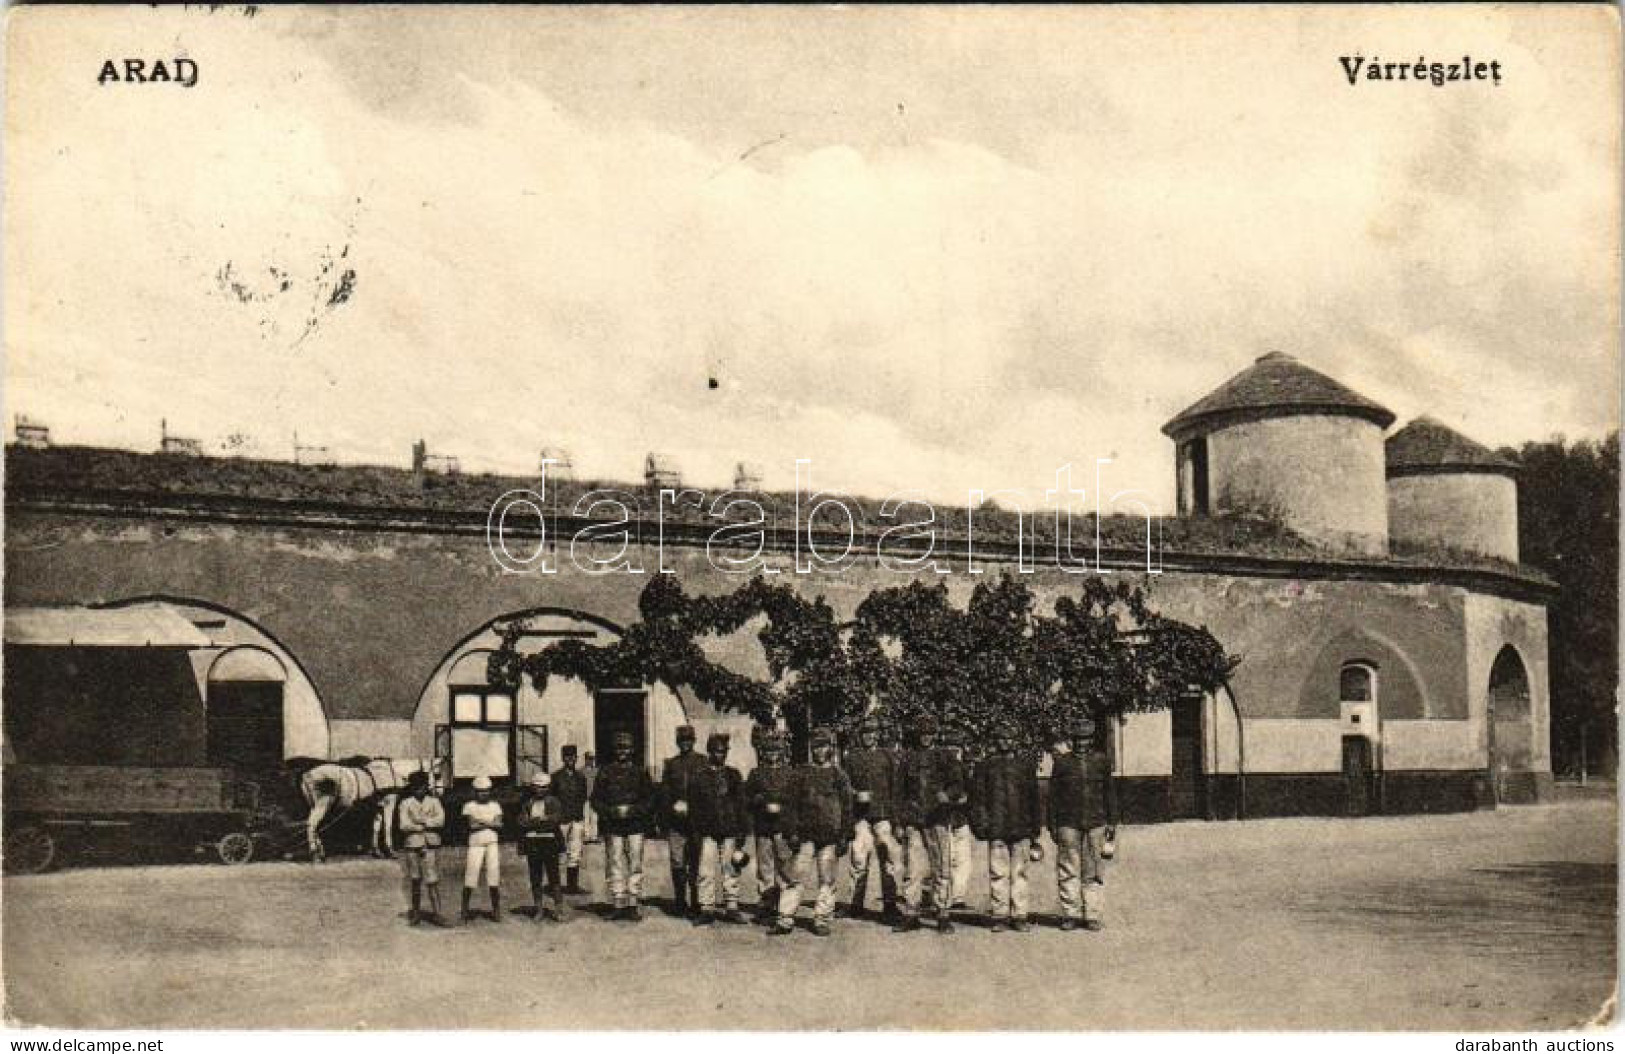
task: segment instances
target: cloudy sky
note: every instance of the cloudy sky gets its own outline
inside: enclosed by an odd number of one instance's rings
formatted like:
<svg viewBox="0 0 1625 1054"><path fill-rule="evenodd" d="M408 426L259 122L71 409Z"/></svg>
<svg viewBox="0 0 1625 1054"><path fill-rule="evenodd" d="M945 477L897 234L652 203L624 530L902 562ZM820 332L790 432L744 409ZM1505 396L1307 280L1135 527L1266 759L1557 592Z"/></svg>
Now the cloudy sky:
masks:
<svg viewBox="0 0 1625 1054"><path fill-rule="evenodd" d="M476 470L528 471L545 445L569 448L582 475L635 478L646 450L671 452L698 486L724 486L741 458L761 464L770 485L790 485L796 457L814 459L814 483L878 495L909 487L952 501L971 487L1043 490L1059 465L1114 457L1107 483L1171 504L1172 450L1159 425L1263 353L1283 349L1408 417L1426 411L1488 444L1602 433L1617 423L1619 34L1610 8L1301 9L1265 8L646 10L483 9L15 10L10 11L6 175L6 410L46 420L59 441L153 448L161 419L214 450L288 458L294 432L345 460L405 464L414 438ZM1456 61L1464 54L1502 63L1502 84L1347 83L1338 57ZM198 63L198 86L96 83L104 58L183 56Z"/></svg>

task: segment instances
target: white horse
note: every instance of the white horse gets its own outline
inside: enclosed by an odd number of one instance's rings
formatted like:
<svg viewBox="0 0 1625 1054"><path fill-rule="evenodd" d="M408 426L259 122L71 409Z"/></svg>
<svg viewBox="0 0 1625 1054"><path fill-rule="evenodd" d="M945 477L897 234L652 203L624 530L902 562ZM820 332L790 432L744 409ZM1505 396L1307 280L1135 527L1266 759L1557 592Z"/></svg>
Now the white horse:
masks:
<svg viewBox="0 0 1625 1054"><path fill-rule="evenodd" d="M306 826L308 844L313 860L319 862L325 859L325 848L321 839L321 827L330 814L336 817L355 808L369 809L372 813L370 850L373 856L392 856L394 851L393 833L395 808L409 776L415 772L427 773L434 793L441 792L441 761L433 759L358 759L354 762L320 762L299 776L299 789L309 808Z"/></svg>

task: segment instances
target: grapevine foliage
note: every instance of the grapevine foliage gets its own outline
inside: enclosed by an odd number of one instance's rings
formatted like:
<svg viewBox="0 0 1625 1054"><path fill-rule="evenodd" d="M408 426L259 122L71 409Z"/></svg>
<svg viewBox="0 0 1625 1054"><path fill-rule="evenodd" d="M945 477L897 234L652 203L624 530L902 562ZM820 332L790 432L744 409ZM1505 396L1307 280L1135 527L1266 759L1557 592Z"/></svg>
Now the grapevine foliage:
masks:
<svg viewBox="0 0 1625 1054"><path fill-rule="evenodd" d="M1006 734L1024 751L1040 751L1052 734L1070 728L1085 714L1100 724L1107 717L1164 709L1191 692L1212 692L1223 686L1238 663L1208 631L1151 611L1142 588L1120 579L1114 586L1099 577L1082 578L1078 594L1058 598L1052 615L1040 614L1028 584L1009 574L977 585L964 609L951 604L946 585L917 582L874 590L859 604L853 620L842 624L823 597L809 600L790 587L757 577L728 595L691 597L672 574L654 576L639 598L639 617L618 640L600 646L569 639L526 654L518 649L526 624L508 623L489 662L489 681L513 689L526 679L540 692L554 676L576 679L590 689L657 684L692 693L718 711L750 714L758 723L813 714L850 730L868 715L880 720L889 736L898 736L918 716L929 715L973 745ZM760 616L764 622L757 634L771 679L745 677L711 660L700 645L703 637L733 634Z"/></svg>

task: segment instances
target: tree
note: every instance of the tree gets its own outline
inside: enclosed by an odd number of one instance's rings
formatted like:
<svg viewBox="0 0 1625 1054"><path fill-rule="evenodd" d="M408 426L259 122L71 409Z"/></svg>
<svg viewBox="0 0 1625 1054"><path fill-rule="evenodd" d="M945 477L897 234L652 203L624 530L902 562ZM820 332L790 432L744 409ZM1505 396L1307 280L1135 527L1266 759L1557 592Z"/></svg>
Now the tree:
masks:
<svg viewBox="0 0 1625 1054"><path fill-rule="evenodd" d="M1086 715L1099 722L1135 711L1163 709L1188 692L1212 692L1225 683L1238 662L1206 631L1152 612L1141 589L1120 579L1114 587L1098 577L1084 578L1078 597L1061 596L1052 615L1040 615L1029 585L1010 574L977 586L964 610L951 605L945 585L917 582L874 590L860 603L853 621L842 625L822 597L808 601L791 587L757 578L723 597L690 597L672 575L655 576L640 597L640 618L616 641L601 646L562 640L530 655L518 652L524 624L508 625L488 666L491 683L514 688L526 677L540 692L552 676L573 677L594 690L620 685L661 683L674 689L687 689L719 711L749 713L759 723L808 721L815 713L847 730L873 716L898 735L924 714L973 742L1005 734L1031 754ZM757 681L712 663L698 643L702 635L734 633L759 614L767 620L759 634L771 680Z"/></svg>
<svg viewBox="0 0 1625 1054"><path fill-rule="evenodd" d="M1612 774L1615 768L1615 690L1618 683L1619 437L1617 431L1600 441L1566 442L1562 437L1501 452L1520 464L1518 512L1521 560L1548 572L1561 588L1550 609L1551 746L1554 771L1578 771L1582 735L1587 743L1587 769Z"/></svg>

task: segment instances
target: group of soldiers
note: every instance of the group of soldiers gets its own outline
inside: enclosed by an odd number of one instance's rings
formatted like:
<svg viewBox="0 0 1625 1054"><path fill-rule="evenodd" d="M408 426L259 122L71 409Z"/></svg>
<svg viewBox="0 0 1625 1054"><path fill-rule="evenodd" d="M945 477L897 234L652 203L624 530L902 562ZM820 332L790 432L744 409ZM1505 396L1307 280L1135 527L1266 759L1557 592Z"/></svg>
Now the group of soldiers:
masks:
<svg viewBox="0 0 1625 1054"><path fill-rule="evenodd" d="M810 762L792 766L785 734L764 729L756 743L759 764L747 778L728 762L730 736L712 733L700 755L693 727L677 729L677 754L666 761L657 783L634 755L635 739L627 732L613 736L613 759L600 768L589 794L568 745L559 771L534 776L517 817L539 918L562 918L565 893L578 893L584 818L589 806L598 816L612 918L641 919L645 841L662 833L667 840L676 909L698 926L751 921L741 908L741 884L754 856L760 916L772 935L792 934L806 888L812 895L812 933L828 937L837 911L837 880L843 855L853 882L849 916L864 917L871 866L878 864L883 919L897 932L917 931L932 916L940 933L953 931L952 909L965 899L973 839L988 842L989 914L993 931L1029 929L1028 862L1042 859L1041 833L1047 828L1054 843L1062 930L1099 930L1103 923L1104 863L1114 852L1118 805L1109 757L1088 720L1053 737L1048 801L1043 801L1036 759L1018 752L1011 737L995 737L984 756L968 759L961 743L941 742L936 721L923 717L912 726L906 748L883 746L881 724L866 722L843 754L833 728L813 729ZM428 886L433 921L439 918L438 896L430 882L437 803L422 780L408 791L401 818L412 897L410 919L419 921L421 892ZM489 780L475 782L476 799L464 806L472 846L464 884L463 917L469 920L471 897L485 869L494 919L501 918L495 856L474 856L474 839L494 839Z"/></svg>

